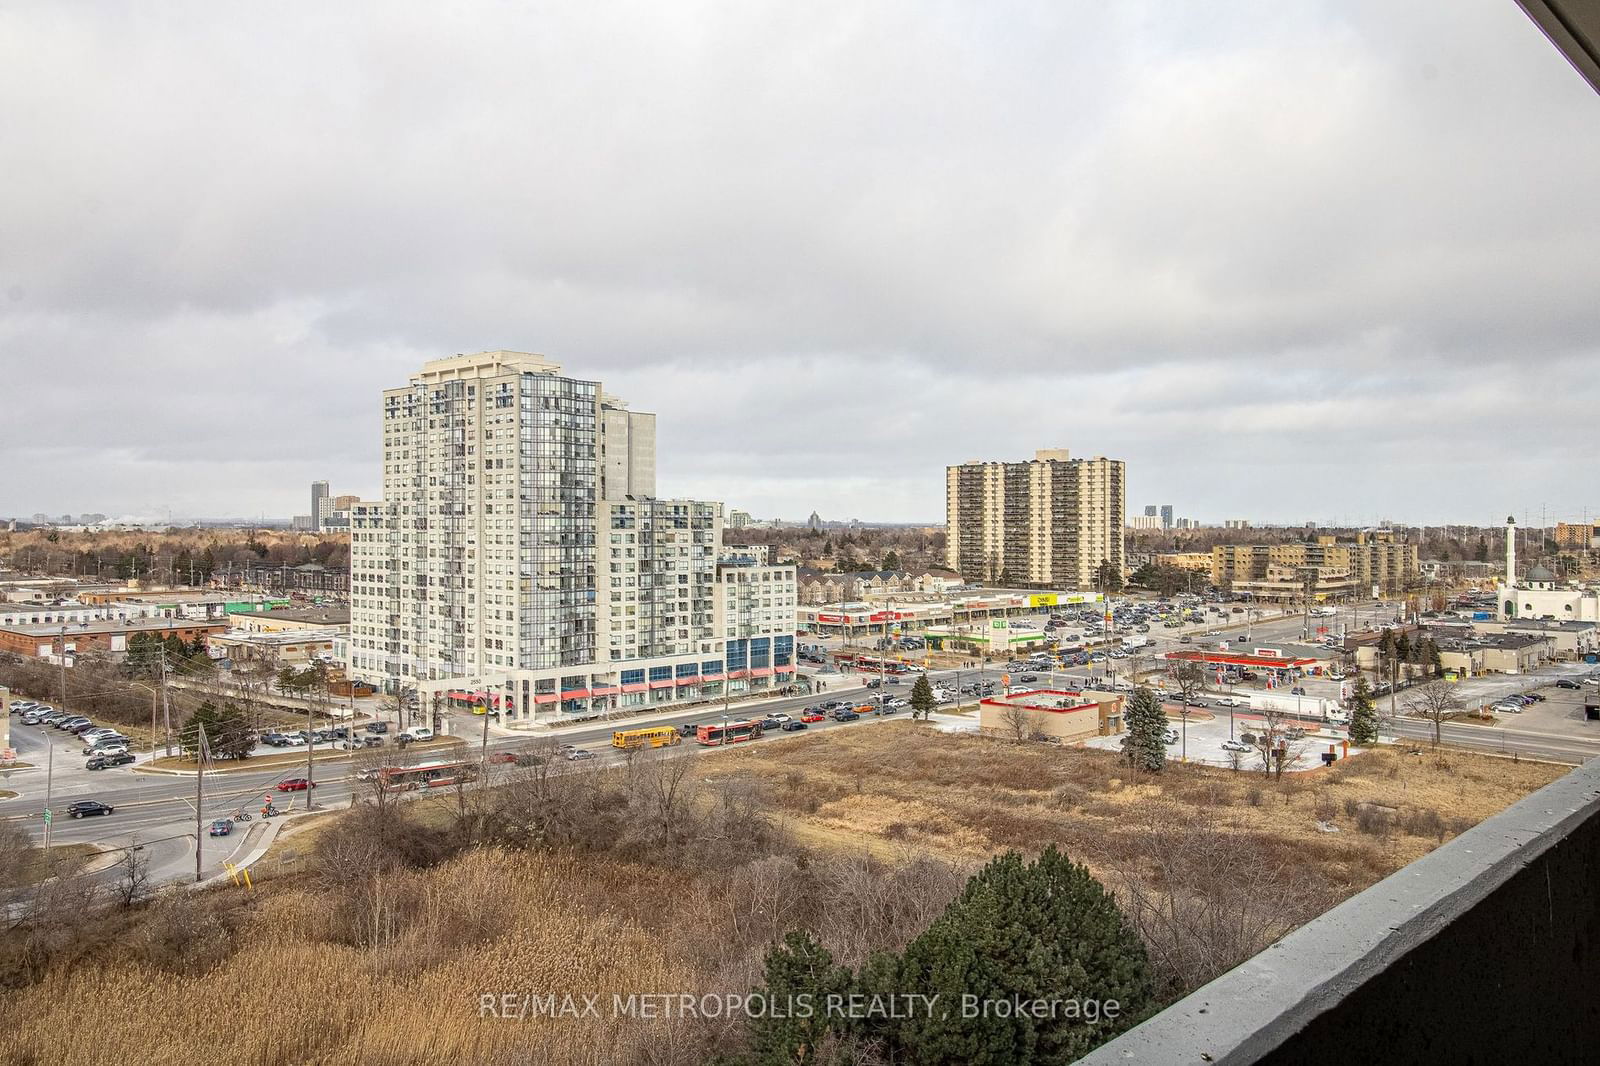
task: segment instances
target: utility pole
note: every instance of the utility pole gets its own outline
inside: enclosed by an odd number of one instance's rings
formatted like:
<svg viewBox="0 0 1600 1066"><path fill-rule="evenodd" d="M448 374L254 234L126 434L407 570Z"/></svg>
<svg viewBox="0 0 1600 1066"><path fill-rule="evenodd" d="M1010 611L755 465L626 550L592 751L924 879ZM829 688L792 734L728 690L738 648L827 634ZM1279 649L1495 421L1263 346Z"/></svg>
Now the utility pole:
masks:
<svg viewBox="0 0 1600 1066"><path fill-rule="evenodd" d="M202 843L204 839L202 830L203 810L203 782L207 745L203 721L197 724L198 730L196 742L196 764L197 762L195 813L196 818L195 867L195 879L197 883L202 880Z"/></svg>
<svg viewBox="0 0 1600 1066"><path fill-rule="evenodd" d="M312 803L312 791L314 787L313 767L315 762L313 757L315 740L314 729L314 702L308 693L307 698L307 725L306 730L307 752L306 792L305 809L310 811Z"/></svg>
<svg viewBox="0 0 1600 1066"><path fill-rule="evenodd" d="M161 697L166 740L165 745L166 754L169 758L172 753L172 741L170 707L167 684L167 673L165 657L165 644L161 646L160 661L160 681ZM152 738L152 748L154 748L154 738Z"/></svg>
<svg viewBox="0 0 1600 1066"><path fill-rule="evenodd" d="M53 760L54 746L53 739L46 730L47 752L47 769L46 796L44 814L44 846L47 857L51 844L51 837L53 817L52 805L53 777Z"/></svg>
<svg viewBox="0 0 1600 1066"><path fill-rule="evenodd" d="M64 712L68 710L66 703L66 665L65 660L67 652L66 640L67 626L61 625L61 642L59 664L60 690L59 701Z"/></svg>

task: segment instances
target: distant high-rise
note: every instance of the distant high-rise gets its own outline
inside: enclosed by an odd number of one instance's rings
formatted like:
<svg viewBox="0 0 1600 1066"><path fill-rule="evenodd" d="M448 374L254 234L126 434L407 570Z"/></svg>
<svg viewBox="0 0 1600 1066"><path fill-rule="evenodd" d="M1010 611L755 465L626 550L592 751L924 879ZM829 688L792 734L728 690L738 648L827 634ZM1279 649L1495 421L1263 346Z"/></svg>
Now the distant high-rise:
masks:
<svg viewBox="0 0 1600 1066"><path fill-rule="evenodd" d="M1144 515L1153 517L1158 515L1158 507L1155 505L1146 505L1144 508Z"/></svg>
<svg viewBox="0 0 1600 1066"><path fill-rule="evenodd" d="M310 529L314 531L320 531L322 527L324 512L329 509L329 481L314 481L311 486Z"/></svg>
<svg viewBox="0 0 1600 1066"><path fill-rule="evenodd" d="M947 468L947 566L974 580L1090 590L1098 586L1102 565L1109 563L1120 577L1124 572L1125 463L1104 458L1072 459L1064 448L1038 451L1033 461L1015 463L975 461Z"/></svg>
<svg viewBox="0 0 1600 1066"><path fill-rule="evenodd" d="M1174 527L1174 508L1172 504L1160 505L1159 513L1162 523L1162 529L1169 530Z"/></svg>
<svg viewBox="0 0 1600 1066"><path fill-rule="evenodd" d="M794 673L795 568L722 559L723 505L707 501L655 499L655 420L535 354L497 351L430 361L404 386L383 391L384 499L356 504L351 515L352 616L349 656L352 675L390 689L414 685L425 693L489 690L501 700L507 723L717 699L787 683Z"/></svg>

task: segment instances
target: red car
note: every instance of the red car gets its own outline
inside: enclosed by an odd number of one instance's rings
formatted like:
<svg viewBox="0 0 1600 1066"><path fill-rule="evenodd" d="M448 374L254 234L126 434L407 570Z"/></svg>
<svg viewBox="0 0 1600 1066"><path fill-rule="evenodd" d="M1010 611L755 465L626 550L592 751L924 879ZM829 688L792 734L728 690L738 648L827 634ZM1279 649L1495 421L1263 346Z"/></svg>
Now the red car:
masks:
<svg viewBox="0 0 1600 1066"><path fill-rule="evenodd" d="M813 711L808 711L800 716L800 722L811 723L820 722L825 720L825 716L819 712Z"/></svg>
<svg viewBox="0 0 1600 1066"><path fill-rule="evenodd" d="M304 778L290 778L279 783L276 787L279 792L303 791L315 786L315 782L309 782Z"/></svg>

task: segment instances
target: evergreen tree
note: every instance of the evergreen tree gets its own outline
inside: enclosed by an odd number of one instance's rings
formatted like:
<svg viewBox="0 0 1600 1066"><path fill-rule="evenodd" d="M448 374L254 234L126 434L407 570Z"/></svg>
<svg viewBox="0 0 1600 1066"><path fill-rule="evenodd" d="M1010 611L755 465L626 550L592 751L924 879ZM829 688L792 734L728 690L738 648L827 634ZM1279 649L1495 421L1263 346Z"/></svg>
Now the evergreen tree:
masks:
<svg viewBox="0 0 1600 1066"><path fill-rule="evenodd" d="M761 996L761 1009L752 1011L749 1023L753 1055L749 1061L762 1066L817 1062L817 1049L831 1037L839 1038L854 1028L854 1022L837 1009L829 1010L829 997L845 997L852 993L855 979L849 970L834 964L831 954L810 932L789 932L781 943L768 951L765 961L765 984L753 990L753 996Z"/></svg>
<svg viewBox="0 0 1600 1066"><path fill-rule="evenodd" d="M1128 699L1124 712L1124 722L1128 731L1123 743L1124 753L1130 763L1136 767L1150 771L1159 771L1164 767L1165 755L1164 734L1167 728L1167 722L1159 700L1148 687L1140 685Z"/></svg>
<svg viewBox="0 0 1600 1066"><path fill-rule="evenodd" d="M1134 1023L1154 1005L1154 985L1143 945L1107 891L1082 866L1069 860L1051 845L1031 864L1015 851L996 858L970 880L960 896L903 954L890 987L940 996L936 1010L870 1027L883 1037L893 1060L927 1064L1067 1064ZM1008 1004L1015 999L1117 1003L1117 1017L1089 1020L1063 1009L1054 1017L1037 1018L1022 1012L973 1010L971 1006ZM888 975L881 959L864 975L863 988L883 981Z"/></svg>
<svg viewBox="0 0 1600 1066"><path fill-rule="evenodd" d="M883 557L881 563L881 569L888 571L898 571L901 567L902 563L897 553L890 549Z"/></svg>
<svg viewBox="0 0 1600 1066"><path fill-rule="evenodd" d="M935 709L937 705L932 689L926 673L920 673L912 688L909 701L913 709L913 718L920 714L924 719L928 718Z"/></svg>
<svg viewBox="0 0 1600 1066"><path fill-rule="evenodd" d="M1350 707L1349 737L1352 743L1363 745L1369 745L1377 742L1379 721L1370 686L1364 676L1359 676L1356 681L1349 701Z"/></svg>

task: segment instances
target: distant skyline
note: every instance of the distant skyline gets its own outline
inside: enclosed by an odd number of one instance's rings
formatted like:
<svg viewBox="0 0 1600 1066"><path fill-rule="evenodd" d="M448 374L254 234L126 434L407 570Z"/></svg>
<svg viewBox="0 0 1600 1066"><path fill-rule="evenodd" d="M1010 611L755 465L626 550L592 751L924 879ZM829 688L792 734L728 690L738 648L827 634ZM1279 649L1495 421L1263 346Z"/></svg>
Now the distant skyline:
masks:
<svg viewBox="0 0 1600 1066"><path fill-rule="evenodd" d="M1021 460L1048 446L1127 462L1130 514L1155 501L1207 520L1495 525L1506 513L1574 522L1600 513L1600 478L1589 428L1600 405L1600 101L1508 0L1262 4L925 3L501 5L360 4L254 12L182 0L161 9L23 1L0 10L0 90L10 104L0 163L0 336L8 428L0 436L0 513L263 516L304 514L311 480L370 499L380 486L379 396L432 358L501 347L540 352L658 416L660 494L720 500L757 516L839 514L875 521L943 521L943 468L972 458Z"/></svg>

